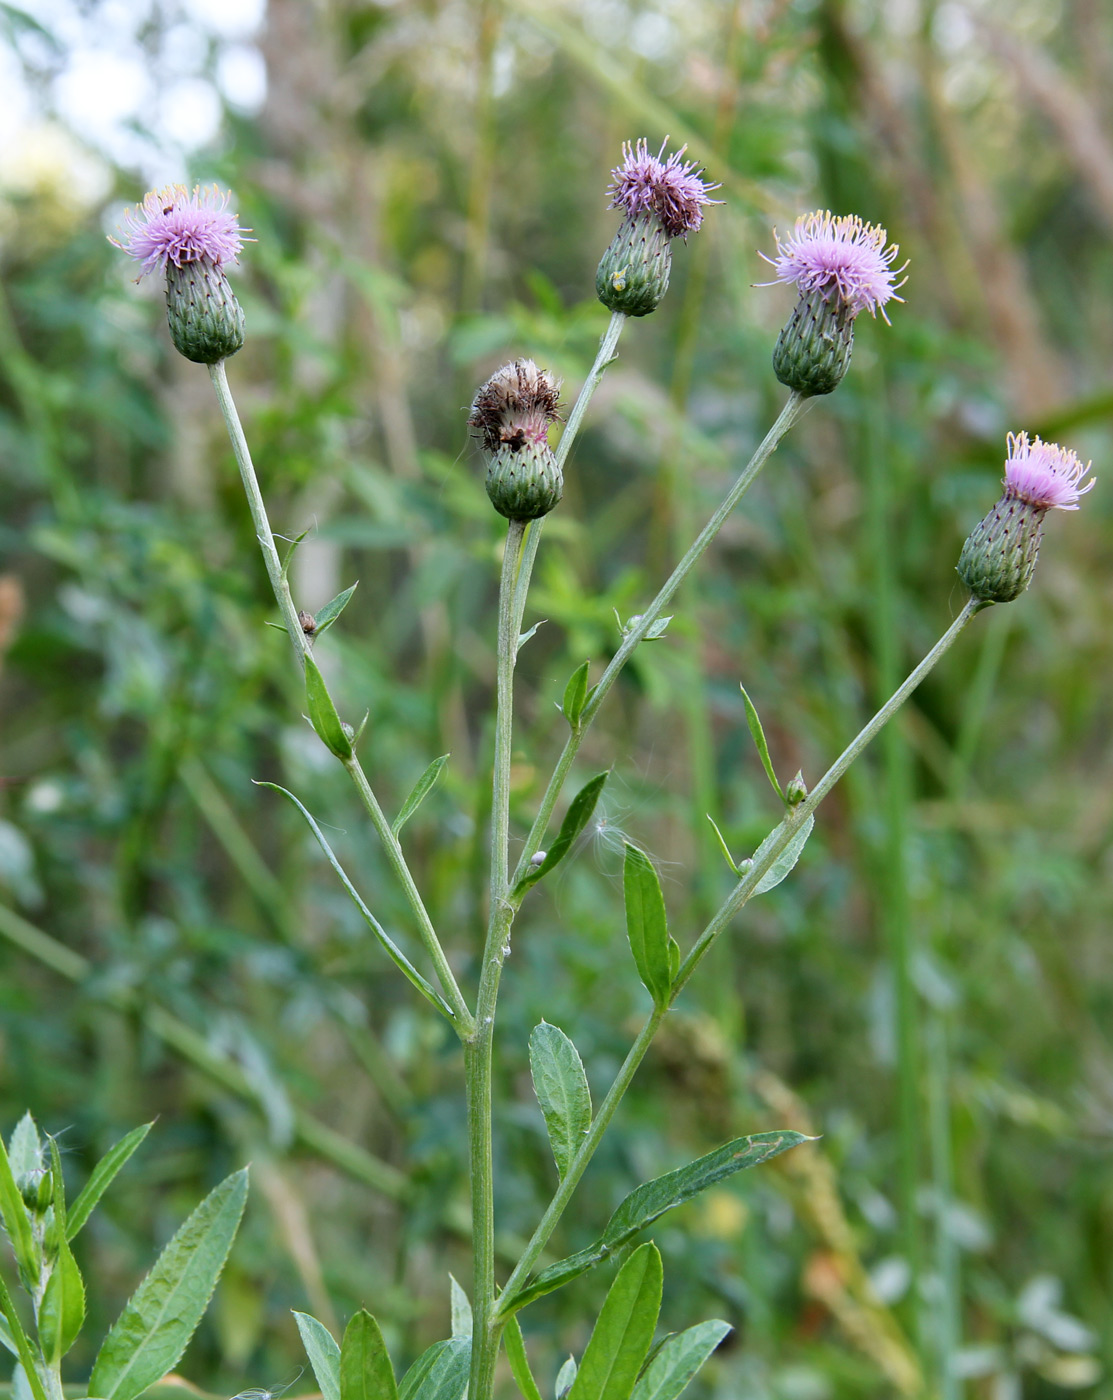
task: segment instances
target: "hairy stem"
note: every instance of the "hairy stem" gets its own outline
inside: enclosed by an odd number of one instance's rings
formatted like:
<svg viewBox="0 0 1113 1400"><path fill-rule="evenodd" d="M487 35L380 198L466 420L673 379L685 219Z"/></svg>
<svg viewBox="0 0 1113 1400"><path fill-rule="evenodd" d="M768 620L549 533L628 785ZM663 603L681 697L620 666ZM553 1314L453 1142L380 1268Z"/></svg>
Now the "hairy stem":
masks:
<svg viewBox="0 0 1113 1400"><path fill-rule="evenodd" d="M234 452L268 575L301 673L305 662L311 644L301 625L286 576L281 563L242 425L228 384L224 361L208 366ZM353 781L416 918L421 941L432 962L454 1015L454 1026L461 1039L467 1039L474 1029L471 1014L456 982L399 843L395 837L359 761L354 757L341 760Z"/></svg>
<svg viewBox="0 0 1113 1400"><path fill-rule="evenodd" d="M476 1400L489 1400L502 1328L492 1325L495 1299L494 1266L494 1198L491 1105L493 1030L501 970L508 950L514 909L509 900L509 809L513 722L513 680L518 641L519 616L516 606L516 584L521 566L526 522L510 521L504 554L499 596L497 688L491 836L489 920L481 968L474 1033L465 1050L473 1228L473 1343L469 1395Z"/></svg>
<svg viewBox="0 0 1113 1400"><path fill-rule="evenodd" d="M760 859L756 859L701 934L681 964L671 990L669 1006L673 1004L712 945L740 908L752 897L758 885L804 823L853 762L944 655L975 614L988 605L971 599L944 635L830 767L807 797L782 822L781 836ZM664 1009L655 1009L639 1033L597 1114L591 1128L503 1290L506 1309L500 1316L507 1317L513 1309L513 1293L523 1285L550 1237L666 1014Z"/></svg>
<svg viewBox="0 0 1113 1400"><path fill-rule="evenodd" d="M615 681L637 646L642 642L688 574L703 555L782 439L803 413L810 400L793 390L777 419L718 508L651 603L641 615L637 625L629 628L621 645L596 686L578 724L569 736L543 797L538 813L525 844L514 878L516 883L526 872L531 857L540 847L557 801L586 732Z"/></svg>

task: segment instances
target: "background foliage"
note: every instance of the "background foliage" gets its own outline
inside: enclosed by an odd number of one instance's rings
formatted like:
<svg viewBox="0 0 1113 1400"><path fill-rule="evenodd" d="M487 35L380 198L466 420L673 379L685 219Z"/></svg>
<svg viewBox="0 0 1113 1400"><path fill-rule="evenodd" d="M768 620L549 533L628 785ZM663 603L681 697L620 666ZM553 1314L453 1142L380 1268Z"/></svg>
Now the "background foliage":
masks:
<svg viewBox="0 0 1113 1400"><path fill-rule="evenodd" d="M578 386L607 315L591 296L595 264L615 225L602 194L624 138L687 140L726 201L678 256L667 302L627 333L571 461L565 501L547 529L527 624L548 619L521 656L516 804L527 821L562 736L554 705L575 665L606 662L625 619L650 595L783 401L767 362L789 293L758 289L774 225L823 205L886 224L911 266L892 327L862 323L851 374L794 432L679 602L669 640L644 648L596 725L582 774L615 762L606 819L563 878L531 901L507 968L499 1055L499 1199L507 1237L527 1235L554 1181L527 1073L527 1034L542 1016L574 1034L594 1085L609 1082L642 1001L624 943L615 844L623 831L659 859L676 934L692 938L728 881L705 813L743 855L777 817L744 725L739 680L761 709L779 772L814 778L958 610L960 541L995 498L1005 429L1029 428L1109 461L1113 342L1113 18L1094 0L946 3L453 0L271 0L259 36L268 96L255 115L230 101L217 137L190 157L190 176L228 183L254 236L238 280L250 339L229 368L278 530L315 529L295 564L298 603L312 609L358 577L356 598L318 651L349 711L370 710L368 764L393 808L434 755L452 752L441 783L407 831L412 860L465 981L480 950L497 562L502 537L463 426L473 389L507 357L529 353ZM6 1130L26 1107L62 1138L75 1181L126 1127L160 1117L126 1184L81 1239L104 1282L97 1336L189 1203L248 1158L255 1185L243 1233L185 1372L211 1391L274 1384L301 1364L291 1306L341 1320L366 1302L403 1360L446 1331L449 1269L467 1278L461 1067L455 1044L373 948L295 812L252 779L283 782L335 828L338 849L386 926L405 938L408 915L335 767L306 727L231 460L205 374L171 351L155 285L136 287L103 232L142 193L149 154L117 168L70 113L67 151L104 177L93 199L70 168L6 154L0 240L0 777L0 1101ZM794 877L749 910L667 1024L560 1239L578 1248L634 1183L741 1132L810 1124L824 1140L687 1207L660 1231L668 1327L718 1314L737 1329L699 1379L704 1397L1113 1394L1113 1094L1109 709L1113 640L1105 479L1077 517L1053 520L1031 595L980 620L828 805ZM51 88L72 43L57 6L2 6L0 22L52 133L66 127ZM605 1277L544 1300L524 1320L543 1377L582 1344ZM200 79L222 61L200 18L167 2L142 11L135 31L156 76L181 26L197 32Z"/></svg>

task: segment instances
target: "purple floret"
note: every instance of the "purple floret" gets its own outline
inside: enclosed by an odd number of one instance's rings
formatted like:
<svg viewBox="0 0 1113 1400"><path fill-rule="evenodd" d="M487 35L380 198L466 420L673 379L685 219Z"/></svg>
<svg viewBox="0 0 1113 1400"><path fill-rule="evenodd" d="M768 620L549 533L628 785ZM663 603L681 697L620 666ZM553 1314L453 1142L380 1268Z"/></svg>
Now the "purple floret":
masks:
<svg viewBox="0 0 1113 1400"><path fill-rule="evenodd" d="M705 182L695 162L682 161L686 146L663 161L667 137L657 156L650 155L647 142L643 137L632 147L628 142L623 145L624 164L612 170L611 207L623 209L628 219L651 215L657 217L670 238L683 237L700 228L703 218L702 206L722 202L709 199L708 192L720 186Z"/></svg>
<svg viewBox="0 0 1113 1400"><path fill-rule="evenodd" d="M817 211L797 219L793 233L783 241L775 234L778 255L774 258L762 257L776 269L776 282L796 284L802 293L818 291L828 298L834 291L855 316L865 309L874 315L879 308L887 321L884 306L890 300L902 301L895 292L903 283L894 280L904 268L893 269L892 264L898 252L897 244L885 247L887 235L883 227L866 224L856 215L834 216L828 211Z"/></svg>
<svg viewBox="0 0 1113 1400"><path fill-rule="evenodd" d="M204 188L197 186L190 192L184 185L174 185L147 194L140 206L125 211L123 240L110 240L139 262L142 276L173 263L178 268L207 256L218 268L238 257L248 231L239 227L236 215L226 209L231 195L214 185Z"/></svg>
<svg viewBox="0 0 1113 1400"><path fill-rule="evenodd" d="M1041 510L1052 509L1077 510L1080 496L1091 490L1096 480L1092 477L1084 486L1078 486L1079 481L1090 469L1090 463L1083 464L1077 454L1056 444L1043 442L1038 436L1030 443L1026 432L1006 435L1009 453L1005 466L1005 497L1019 499Z"/></svg>

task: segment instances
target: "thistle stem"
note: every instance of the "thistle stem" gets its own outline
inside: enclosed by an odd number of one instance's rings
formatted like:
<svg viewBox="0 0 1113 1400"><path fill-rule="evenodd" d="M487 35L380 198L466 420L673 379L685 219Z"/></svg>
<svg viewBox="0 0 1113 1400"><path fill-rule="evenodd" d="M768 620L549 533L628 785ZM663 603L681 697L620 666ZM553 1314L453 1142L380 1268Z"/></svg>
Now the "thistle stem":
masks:
<svg viewBox="0 0 1113 1400"><path fill-rule="evenodd" d="M514 878L515 884L526 872L531 857L539 849L559 796L586 732L615 681L636 648L644 639L688 574L704 554L735 507L747 491L782 439L803 413L809 401L807 397L793 391L777 419L720 505L656 596L642 614L637 625L629 629L621 645L600 679L576 726L568 737L540 805L538 813L525 844Z"/></svg>
<svg viewBox="0 0 1113 1400"><path fill-rule="evenodd" d="M593 364L569 415L555 452L558 469L562 470L569 455L592 397L608 366L615 360L617 345L627 317L623 312L612 312L607 328L603 335ZM515 592L514 602L519 630L544 522L543 517L530 523Z"/></svg>
<svg viewBox="0 0 1113 1400"><path fill-rule="evenodd" d="M513 723L513 682L520 621L516 606L516 584L520 577L526 522L514 520L509 525L502 566L499 596L497 690L491 831L490 906L473 1034L465 1047L473 1232L473 1342L469 1396L484 1400L490 1396L502 1327L493 1325L495 1295L494 1272L494 1197L492 1135L492 1060L494 1021L502 967L508 951L514 908L509 899L509 810Z"/></svg>
<svg viewBox="0 0 1113 1400"><path fill-rule="evenodd" d="M903 683L844 750L808 795L781 824L781 836L759 860L755 860L684 958L672 986L669 1003L671 1007L716 939L740 908L752 897L757 887L800 828L857 757L951 647L974 615L988 605L971 598L955 621ZM513 1294L521 1288L548 1241L654 1037L667 1009L657 1008L647 1019L598 1111L590 1129L503 1290L503 1319L513 1312Z"/></svg>
<svg viewBox="0 0 1113 1400"><path fill-rule="evenodd" d="M208 367L232 445L268 576L294 652L299 671L304 675L304 663L311 646L302 627L278 552L246 439L228 382L223 360ZM383 845L388 860L398 878L418 924L419 935L453 1011L454 1026L461 1039L467 1039L473 1031L473 1021L398 842L357 757L341 760L353 781L362 802Z"/></svg>

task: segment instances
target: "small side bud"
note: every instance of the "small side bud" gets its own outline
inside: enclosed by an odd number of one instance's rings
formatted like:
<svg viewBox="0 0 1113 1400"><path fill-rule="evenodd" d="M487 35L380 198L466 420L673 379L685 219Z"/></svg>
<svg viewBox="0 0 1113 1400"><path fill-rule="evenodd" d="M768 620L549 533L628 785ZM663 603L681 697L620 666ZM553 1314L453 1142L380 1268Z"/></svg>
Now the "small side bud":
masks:
<svg viewBox="0 0 1113 1400"><path fill-rule="evenodd" d="M243 346L245 329L244 314L221 266L206 255L178 266L169 262L167 266L166 294L169 329L174 345L184 357L196 363L214 364L237 352Z"/></svg>
<svg viewBox="0 0 1113 1400"><path fill-rule="evenodd" d="M777 379L787 387L809 396L828 394L837 388L849 367L853 348L854 316L846 302L837 296L829 297L820 291L810 291L801 295L789 320L780 332L773 355L773 366Z"/></svg>
<svg viewBox="0 0 1113 1400"><path fill-rule="evenodd" d="M467 421L480 439L487 462L486 488L494 508L504 517L514 520L532 520L546 515L559 503L563 492L563 477L547 438L549 426L559 418L559 382L531 360L517 360L503 367L479 389Z"/></svg>
<svg viewBox="0 0 1113 1400"><path fill-rule="evenodd" d="M1011 602L1029 587L1039 554L1044 518L1050 509L1077 510L1079 498L1094 486L1093 478L1080 487L1079 483L1089 470L1074 452L1036 437L1032 443L1025 432L1007 437L1009 455L1005 465L1004 495L980 522L964 543L957 570L974 598L983 603Z"/></svg>
<svg viewBox="0 0 1113 1400"><path fill-rule="evenodd" d="M538 850L531 856L529 864L532 868L536 869L543 865L547 857L547 852L543 850Z"/></svg>
<svg viewBox="0 0 1113 1400"><path fill-rule="evenodd" d="M800 770L785 787L785 801L789 808L794 808L804 801L808 794L808 788Z"/></svg>
<svg viewBox="0 0 1113 1400"><path fill-rule="evenodd" d="M317 622L314 615L300 609L297 614L299 623L305 636L312 642L317 632Z"/></svg>

